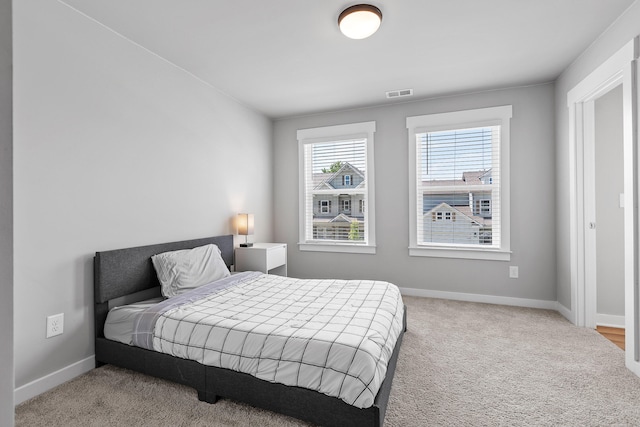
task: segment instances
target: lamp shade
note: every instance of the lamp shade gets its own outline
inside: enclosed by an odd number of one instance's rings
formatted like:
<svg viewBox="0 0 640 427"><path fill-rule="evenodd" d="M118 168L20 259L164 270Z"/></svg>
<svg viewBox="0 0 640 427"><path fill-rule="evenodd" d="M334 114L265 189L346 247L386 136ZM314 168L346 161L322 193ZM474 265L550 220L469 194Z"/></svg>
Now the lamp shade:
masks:
<svg viewBox="0 0 640 427"><path fill-rule="evenodd" d="M242 214L238 214L237 221L237 229L239 235L254 235L254 215L252 214L240 213Z"/></svg>
<svg viewBox="0 0 640 427"><path fill-rule="evenodd" d="M382 13L377 7L366 4L358 4L345 9L340 15L338 19L338 24L341 31L345 36L354 39L363 39L370 36L376 32L380 26L382 18Z"/></svg>

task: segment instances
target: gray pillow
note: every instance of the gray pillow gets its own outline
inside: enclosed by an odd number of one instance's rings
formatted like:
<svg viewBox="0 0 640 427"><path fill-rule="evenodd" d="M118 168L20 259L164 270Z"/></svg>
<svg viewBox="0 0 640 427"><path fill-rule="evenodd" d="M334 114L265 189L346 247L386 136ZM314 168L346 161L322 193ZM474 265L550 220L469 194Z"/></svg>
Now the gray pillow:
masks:
<svg viewBox="0 0 640 427"><path fill-rule="evenodd" d="M208 283L227 277L230 273L222 258L220 250L214 243L191 249L172 251L155 255L151 257L161 288L162 294L168 298L175 296Z"/></svg>

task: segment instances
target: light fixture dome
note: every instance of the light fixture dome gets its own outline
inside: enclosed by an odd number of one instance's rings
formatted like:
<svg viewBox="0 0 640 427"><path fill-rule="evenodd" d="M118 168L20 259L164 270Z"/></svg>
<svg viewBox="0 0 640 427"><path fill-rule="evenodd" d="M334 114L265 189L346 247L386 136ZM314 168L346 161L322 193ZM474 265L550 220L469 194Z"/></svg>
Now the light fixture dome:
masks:
<svg viewBox="0 0 640 427"><path fill-rule="evenodd" d="M368 37L375 33L380 26L382 18L382 12L376 6L365 4L359 4L346 8L340 15L338 19L338 24L341 31L345 36L354 39L363 39Z"/></svg>

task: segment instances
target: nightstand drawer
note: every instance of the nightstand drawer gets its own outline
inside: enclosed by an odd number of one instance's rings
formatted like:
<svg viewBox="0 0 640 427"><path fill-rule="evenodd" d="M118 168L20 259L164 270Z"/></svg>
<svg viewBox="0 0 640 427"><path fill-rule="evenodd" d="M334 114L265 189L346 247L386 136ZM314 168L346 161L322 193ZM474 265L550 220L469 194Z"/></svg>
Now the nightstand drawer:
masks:
<svg viewBox="0 0 640 427"><path fill-rule="evenodd" d="M267 260L267 270L270 270L276 267L281 266L286 264L286 246L282 244L282 246L270 248L268 251Z"/></svg>

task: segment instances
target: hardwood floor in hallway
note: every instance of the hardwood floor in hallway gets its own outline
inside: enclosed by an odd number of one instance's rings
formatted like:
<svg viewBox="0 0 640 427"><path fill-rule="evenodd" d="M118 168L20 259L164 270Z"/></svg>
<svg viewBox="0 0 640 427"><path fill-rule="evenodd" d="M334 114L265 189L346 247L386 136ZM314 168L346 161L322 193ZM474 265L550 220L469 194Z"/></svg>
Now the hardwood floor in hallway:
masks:
<svg viewBox="0 0 640 427"><path fill-rule="evenodd" d="M597 326L596 329L598 332L611 341L623 350L625 349L625 328L619 328L603 326Z"/></svg>

